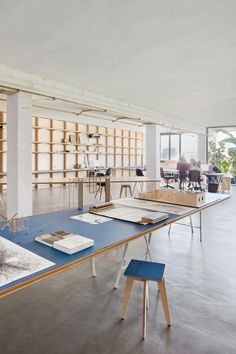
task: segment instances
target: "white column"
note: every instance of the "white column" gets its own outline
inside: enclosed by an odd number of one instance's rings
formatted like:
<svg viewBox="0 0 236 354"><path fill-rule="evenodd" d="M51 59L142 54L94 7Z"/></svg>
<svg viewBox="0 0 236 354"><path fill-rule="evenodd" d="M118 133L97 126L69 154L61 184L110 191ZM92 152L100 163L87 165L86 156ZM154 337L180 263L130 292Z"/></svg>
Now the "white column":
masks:
<svg viewBox="0 0 236 354"><path fill-rule="evenodd" d="M206 136L202 134L200 135L198 135L198 143L197 141L198 147L198 160L202 163L206 163Z"/></svg>
<svg viewBox="0 0 236 354"><path fill-rule="evenodd" d="M7 104L7 216L10 217L16 213L20 216L28 216L32 214L32 99L30 94L21 92L16 94L8 95Z"/></svg>
<svg viewBox="0 0 236 354"><path fill-rule="evenodd" d="M152 124L154 125L147 125L146 128L146 173L147 177L158 178L160 178L160 127L156 125ZM159 185L155 183L147 183L147 189L151 189L155 188Z"/></svg>

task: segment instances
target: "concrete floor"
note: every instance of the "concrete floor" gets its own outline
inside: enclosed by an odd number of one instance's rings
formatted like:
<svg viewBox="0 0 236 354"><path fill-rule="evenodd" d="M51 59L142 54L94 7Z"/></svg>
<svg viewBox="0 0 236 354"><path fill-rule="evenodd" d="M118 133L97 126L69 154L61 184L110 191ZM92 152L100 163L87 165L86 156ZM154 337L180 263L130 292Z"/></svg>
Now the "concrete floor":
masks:
<svg viewBox="0 0 236 354"><path fill-rule="evenodd" d="M189 228L174 224L170 238L165 227L157 232L152 241L152 249L154 260L166 263L166 283L173 326L167 329L155 284L149 284L150 302L147 324L147 337L145 341L141 340L141 330L142 292L140 283L134 284L125 321L120 321L120 309L123 297L124 279L122 279L119 289L113 290L115 274L121 254L121 249L110 252L97 260L97 275L95 279L91 277L90 264L84 264L24 289L0 300L0 354L80 354L84 353L105 354L121 353L172 354L236 354L236 259L235 255L236 243L235 231L236 199L236 190L233 190L232 198L217 206L211 208L203 213L203 244L199 242L198 229L192 238ZM34 194L34 210L41 211L57 206L58 191L41 190ZM144 241L140 239L131 243L128 256L138 258L144 253ZM195 217L195 224L199 220Z"/></svg>

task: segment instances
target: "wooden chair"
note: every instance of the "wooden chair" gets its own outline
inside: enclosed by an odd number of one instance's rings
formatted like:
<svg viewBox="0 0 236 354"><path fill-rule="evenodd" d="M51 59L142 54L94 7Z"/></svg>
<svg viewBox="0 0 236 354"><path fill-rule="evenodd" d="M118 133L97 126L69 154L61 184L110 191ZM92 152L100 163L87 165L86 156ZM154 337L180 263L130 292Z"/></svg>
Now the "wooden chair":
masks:
<svg viewBox="0 0 236 354"><path fill-rule="evenodd" d="M120 189L120 193L119 198L123 197L122 196L123 189L125 192L125 197L129 196L128 195L128 190L130 195L132 198L132 194L131 185L127 184L122 184Z"/></svg>
<svg viewBox="0 0 236 354"><path fill-rule="evenodd" d="M146 317L148 305L148 281L153 281L157 282L160 292L163 308L168 327L171 325L168 303L167 298L164 278L164 274L165 264L146 261L136 260L132 259L130 262L124 274L127 277L126 280L124 298L122 306L121 315L121 320L125 319L126 312L129 299L132 287L134 280L143 281L143 326L142 330L143 340L146 336Z"/></svg>

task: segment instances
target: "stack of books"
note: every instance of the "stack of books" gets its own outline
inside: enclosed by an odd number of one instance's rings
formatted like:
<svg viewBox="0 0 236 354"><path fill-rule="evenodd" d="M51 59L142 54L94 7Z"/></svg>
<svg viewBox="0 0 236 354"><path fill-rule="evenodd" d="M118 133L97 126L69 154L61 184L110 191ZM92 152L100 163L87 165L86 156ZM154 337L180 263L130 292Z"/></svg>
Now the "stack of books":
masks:
<svg viewBox="0 0 236 354"><path fill-rule="evenodd" d="M54 248L70 255L83 250L87 248L92 247L94 244L94 240L82 236L67 232L63 231L56 231L51 233L35 237L35 241L36 241L48 246Z"/></svg>
<svg viewBox="0 0 236 354"><path fill-rule="evenodd" d="M169 214L162 212L154 212L149 214L148 214L142 217L141 222L142 223L152 223L152 224L165 220L169 218Z"/></svg>

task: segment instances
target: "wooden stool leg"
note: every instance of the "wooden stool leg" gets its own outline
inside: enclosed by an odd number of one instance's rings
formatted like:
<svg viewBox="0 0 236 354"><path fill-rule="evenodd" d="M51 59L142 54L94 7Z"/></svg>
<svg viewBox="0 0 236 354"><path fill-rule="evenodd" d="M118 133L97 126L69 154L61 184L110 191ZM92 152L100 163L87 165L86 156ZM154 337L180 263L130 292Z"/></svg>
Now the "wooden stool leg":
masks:
<svg viewBox="0 0 236 354"><path fill-rule="evenodd" d="M131 197L132 195L132 193L131 186L128 186L129 191L130 195Z"/></svg>
<svg viewBox="0 0 236 354"><path fill-rule="evenodd" d="M143 289L143 339L145 339L146 335L146 323L147 307L147 291L148 293L147 286L147 282L148 281L144 280Z"/></svg>
<svg viewBox="0 0 236 354"><path fill-rule="evenodd" d="M122 304L121 315L121 319L125 319L126 312L129 299L133 283L134 279L130 277L127 277L126 280L125 286L124 299Z"/></svg>
<svg viewBox="0 0 236 354"><path fill-rule="evenodd" d="M166 291L165 282L163 277L162 281L159 281L157 282L160 290L160 292L162 303L163 308L166 319L168 326L171 326L171 322L170 317L168 303Z"/></svg>

